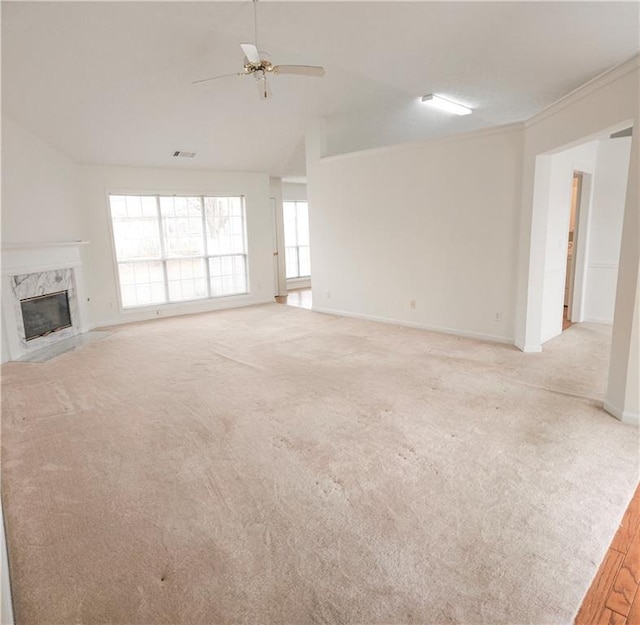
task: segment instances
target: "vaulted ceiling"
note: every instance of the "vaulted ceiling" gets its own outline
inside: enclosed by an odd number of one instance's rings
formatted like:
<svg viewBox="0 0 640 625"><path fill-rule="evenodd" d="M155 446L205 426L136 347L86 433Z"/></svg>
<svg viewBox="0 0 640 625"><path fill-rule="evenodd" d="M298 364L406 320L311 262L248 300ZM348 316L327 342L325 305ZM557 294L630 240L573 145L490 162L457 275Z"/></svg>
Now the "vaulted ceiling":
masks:
<svg viewBox="0 0 640 625"><path fill-rule="evenodd" d="M304 132L315 118L325 118L328 152L333 153L436 137L525 119L585 82L639 52L639 2L276 2L261 0L258 5L259 46L276 63L324 65L326 77L272 76L273 99L261 102L251 78L234 76L194 86L193 80L242 70L240 42L253 41L253 9L252 2L2 2L2 103L4 112L79 163L266 171L273 175L304 176ZM418 97L434 91L474 107L472 116L454 117L424 107ZM174 150L196 151L195 159L175 159Z"/></svg>

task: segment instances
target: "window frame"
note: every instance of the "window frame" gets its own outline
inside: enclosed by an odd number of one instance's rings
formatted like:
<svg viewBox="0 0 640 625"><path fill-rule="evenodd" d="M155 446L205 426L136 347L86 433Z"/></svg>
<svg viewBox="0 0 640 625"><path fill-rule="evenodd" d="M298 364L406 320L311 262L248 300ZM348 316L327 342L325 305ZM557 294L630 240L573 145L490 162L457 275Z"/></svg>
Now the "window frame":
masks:
<svg viewBox="0 0 640 625"><path fill-rule="evenodd" d="M248 299L251 295L249 255L248 218L245 195L213 192L137 191L129 189L106 189L105 194L105 202L110 234L112 253L112 264L119 311L124 314L130 314L153 310L158 310L177 306L194 305L226 299ZM161 256L157 258L145 258L118 261L115 231L111 203L111 196L149 197L155 199L158 222ZM163 224L160 209L160 201L161 197L178 198L199 198L202 212L204 254L196 256L167 256L165 252L165 243L163 233ZM205 198L237 198L241 201L242 215L242 232L244 252L231 254L209 254L206 225L206 219L203 208ZM131 305L123 305L122 288L119 268L120 264L148 263L149 262L159 262L162 266L165 301L160 302ZM207 296L173 301L169 301L169 287L166 262L174 260L203 260L205 265ZM211 295L211 273L209 261L215 258L229 257L242 256L244 260L246 283L246 291L239 293L216 295Z"/></svg>

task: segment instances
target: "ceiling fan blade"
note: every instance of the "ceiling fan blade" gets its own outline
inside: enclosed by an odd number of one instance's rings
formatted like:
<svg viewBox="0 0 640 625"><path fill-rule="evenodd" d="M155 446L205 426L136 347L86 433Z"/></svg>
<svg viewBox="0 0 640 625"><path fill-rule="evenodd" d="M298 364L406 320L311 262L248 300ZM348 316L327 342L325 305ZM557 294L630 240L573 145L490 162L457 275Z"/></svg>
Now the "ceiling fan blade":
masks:
<svg viewBox="0 0 640 625"><path fill-rule="evenodd" d="M244 73L240 73L236 72L237 73L216 76L204 79L197 80L192 82L192 84L197 84L228 77L235 76L241 76L245 75Z"/></svg>
<svg viewBox="0 0 640 625"><path fill-rule="evenodd" d="M290 74L311 76L318 77L322 77L325 73L324 68L319 66L291 65L278 65L273 67L272 72L276 74Z"/></svg>
<svg viewBox="0 0 640 625"><path fill-rule="evenodd" d="M269 85L267 82L266 77L261 77L263 78L256 79L256 84L258 91L260 99L264 100L271 99L272 95Z"/></svg>
<svg viewBox="0 0 640 625"><path fill-rule="evenodd" d="M261 62L259 51L255 45L250 43L241 43L240 45L245 56L250 63L257 65L259 65Z"/></svg>

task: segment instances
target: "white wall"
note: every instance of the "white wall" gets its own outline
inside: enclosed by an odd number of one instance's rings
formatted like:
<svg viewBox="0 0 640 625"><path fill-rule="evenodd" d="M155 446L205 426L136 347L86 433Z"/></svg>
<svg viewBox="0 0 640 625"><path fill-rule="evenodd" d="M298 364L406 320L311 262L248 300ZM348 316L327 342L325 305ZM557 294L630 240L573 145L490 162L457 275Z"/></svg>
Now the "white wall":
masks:
<svg viewBox="0 0 640 625"><path fill-rule="evenodd" d="M2 244L11 243L69 241L85 238L86 222L79 198L77 167L73 162L8 117L2 116ZM8 335L3 314L1 335L2 341L1 358L2 362L9 360Z"/></svg>
<svg viewBox="0 0 640 625"><path fill-rule="evenodd" d="M84 236L86 225L78 196L78 185L77 168L73 162L9 118L3 115L2 122L2 243L44 242L77 240Z"/></svg>
<svg viewBox="0 0 640 625"><path fill-rule="evenodd" d="M315 309L384 320L505 341L513 341L515 276L523 131L518 125L423 144L351 154L341 157L319 158L321 141L317 131L308 137L307 181L311 210L311 239Z"/></svg>
<svg viewBox="0 0 640 625"><path fill-rule="evenodd" d="M586 174L582 182L589 187L584 190L578 224L576 247L576 279L572 320L613 323L617 276L630 155L631 137L619 139L594 140L559 152L537 156L534 201L540 219L546 220L545 233L542 284L540 344L546 342L562 332L562 324L567 252L567 235L569 227L573 172L577 171Z"/></svg>
<svg viewBox="0 0 640 625"><path fill-rule="evenodd" d="M632 140L628 182L623 224L620 259L618 274L608 386L605 402L606 409L624 422L640 426L640 142L637 131L640 127L640 104L636 100L637 112L634 122L634 135ZM640 76L636 75L636 98L638 83Z"/></svg>
<svg viewBox="0 0 640 625"><path fill-rule="evenodd" d="M540 350L542 335L542 297L544 278L543 274L547 227L544 196L537 187L539 180L536 159L602 137L603 133L617 126L622 128L631 124L637 112L638 102L638 78L637 59L608 74L600 80L592 82L526 122L523 161L523 200L519 248L521 252L519 260L516 335L516 344L526 351Z"/></svg>
<svg viewBox="0 0 640 625"><path fill-rule="evenodd" d="M5 362L10 361L11 357L8 339L7 331L5 327L4 316L1 326L1 341L0 348L1 346L0 355L0 362Z"/></svg>
<svg viewBox="0 0 640 625"><path fill-rule="evenodd" d="M274 289L274 277L272 265L272 216L271 212L269 178L267 174L124 167L80 166L81 186L84 207L89 219L88 237L90 241L86 277L86 286L90 294L89 312L93 325L103 325L164 316L239 306L273 301ZM119 305L107 196L108 192L131 193L143 192L177 194L244 195L246 204L250 286L250 293L247 295L152 306L144 309L121 311Z"/></svg>
<svg viewBox="0 0 640 625"><path fill-rule="evenodd" d="M84 276L90 300L88 306L89 322L91 326L138 320L163 315L179 314L273 301L274 286L272 238L273 234L268 174L258 173L222 172L121 167L79 166L7 117L3 117L2 138L2 243L69 241L84 239L90 242L84 255ZM119 307L107 198L107 191L244 195L246 203L249 257L250 295L152 307L143 310L122 312ZM9 359L3 340L2 361ZM7 336L3 326L2 337Z"/></svg>
<svg viewBox="0 0 640 625"><path fill-rule="evenodd" d="M634 129L624 214L619 268L618 273L608 388L605 406L611 413L628 422L640 423L640 384L638 332L640 321L637 292L640 268L639 232L640 228L640 174L638 130L640 119L639 89L640 57L636 56L624 64L582 87L527 122L525 126L522 185L523 189L519 250L516 331L516 344L525 351L540 349L542 322L543 267L546 244L546 221L543 204L538 199L535 162L539 156L602 136L603 131L620 130L633 124Z"/></svg>
<svg viewBox="0 0 640 625"><path fill-rule="evenodd" d="M282 185L283 201L307 201L307 185L302 183L283 182Z"/></svg>
<svg viewBox="0 0 640 625"><path fill-rule="evenodd" d="M589 223L588 258L585 274L585 287L584 320L605 323L612 323L614 318L615 298L625 202L626 197L631 141L631 137L598 141L597 156Z"/></svg>

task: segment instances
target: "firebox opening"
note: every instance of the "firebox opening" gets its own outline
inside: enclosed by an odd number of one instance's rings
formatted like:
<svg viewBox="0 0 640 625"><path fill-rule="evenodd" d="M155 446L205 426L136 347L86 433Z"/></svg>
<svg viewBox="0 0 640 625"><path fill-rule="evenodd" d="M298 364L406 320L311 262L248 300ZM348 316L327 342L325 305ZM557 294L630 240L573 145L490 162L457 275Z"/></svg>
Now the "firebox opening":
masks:
<svg viewBox="0 0 640 625"><path fill-rule="evenodd" d="M28 341L72 326L67 290L54 293L24 299L20 301L25 331L25 339Z"/></svg>

